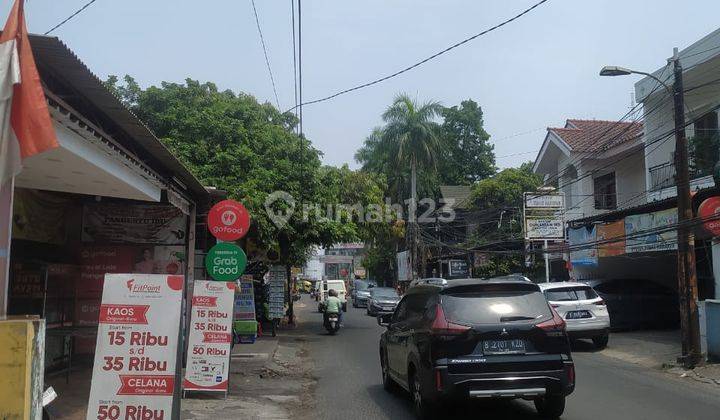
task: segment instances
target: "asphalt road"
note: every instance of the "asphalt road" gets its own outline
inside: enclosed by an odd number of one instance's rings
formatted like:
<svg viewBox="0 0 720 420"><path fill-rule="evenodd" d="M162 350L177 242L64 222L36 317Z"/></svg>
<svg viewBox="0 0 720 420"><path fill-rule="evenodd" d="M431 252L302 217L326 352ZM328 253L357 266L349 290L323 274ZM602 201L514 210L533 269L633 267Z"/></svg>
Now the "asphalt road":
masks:
<svg viewBox="0 0 720 420"><path fill-rule="evenodd" d="M316 392L316 410L308 418L321 420L374 419L413 419L408 395L402 392L390 394L383 390L378 355L378 340L382 330L373 318L365 315L365 310L349 308L344 320L345 327L335 336L328 336L322 327L321 317L312 301L305 295L302 300L308 304L298 312L302 320L301 333L306 337L318 380ZM575 392L568 397L564 419L720 419L720 392L703 385L647 369L596 353L588 344L573 351L576 366L577 384ZM532 402L517 401L477 402L455 407L444 407L443 418L462 419L480 418L497 419L538 419Z"/></svg>

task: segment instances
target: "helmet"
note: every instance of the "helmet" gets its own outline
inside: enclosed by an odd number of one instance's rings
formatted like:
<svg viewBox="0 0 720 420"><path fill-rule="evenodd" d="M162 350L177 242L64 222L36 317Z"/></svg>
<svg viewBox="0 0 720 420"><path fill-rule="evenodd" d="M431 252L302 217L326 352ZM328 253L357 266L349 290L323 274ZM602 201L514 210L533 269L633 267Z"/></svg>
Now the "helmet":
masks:
<svg viewBox="0 0 720 420"><path fill-rule="evenodd" d="M333 289L330 289L328 292L329 296L333 296L337 297L338 295L337 291Z"/></svg>

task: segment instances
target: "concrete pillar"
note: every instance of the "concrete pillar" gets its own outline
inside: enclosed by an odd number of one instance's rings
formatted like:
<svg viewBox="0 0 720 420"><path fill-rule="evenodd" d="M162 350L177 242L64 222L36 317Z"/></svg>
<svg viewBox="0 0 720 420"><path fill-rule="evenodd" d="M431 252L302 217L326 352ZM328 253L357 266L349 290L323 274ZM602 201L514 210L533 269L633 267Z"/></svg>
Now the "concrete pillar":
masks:
<svg viewBox="0 0 720 420"><path fill-rule="evenodd" d="M716 299L720 299L720 241L716 239L712 241L711 251L712 259L712 265L714 280L714 288L715 292L714 297Z"/></svg>

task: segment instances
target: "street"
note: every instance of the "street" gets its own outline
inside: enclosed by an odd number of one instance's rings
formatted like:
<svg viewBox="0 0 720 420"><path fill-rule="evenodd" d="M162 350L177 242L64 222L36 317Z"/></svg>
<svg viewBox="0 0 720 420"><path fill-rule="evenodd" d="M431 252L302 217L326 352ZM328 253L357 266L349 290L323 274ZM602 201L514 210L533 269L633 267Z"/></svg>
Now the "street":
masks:
<svg viewBox="0 0 720 420"><path fill-rule="evenodd" d="M307 419L413 419L409 397L402 392L391 394L383 390L378 355L378 339L382 331L373 317L366 316L365 310L349 307L344 320L344 328L335 336L328 336L321 324L321 315L315 311L316 307L307 295L300 301L306 304L297 311L302 324L293 334L301 335L309 343L310 357L315 367L314 375L318 378L315 411L306 415ZM636 366L595 352L589 344L580 343L573 353L577 372L577 384L575 392L568 398L564 419L716 419L720 408L720 392L653 370ZM458 407L446 407L445 418L477 418L480 412L486 418L511 418L515 419L538 418L532 402L516 400L495 402L486 401Z"/></svg>

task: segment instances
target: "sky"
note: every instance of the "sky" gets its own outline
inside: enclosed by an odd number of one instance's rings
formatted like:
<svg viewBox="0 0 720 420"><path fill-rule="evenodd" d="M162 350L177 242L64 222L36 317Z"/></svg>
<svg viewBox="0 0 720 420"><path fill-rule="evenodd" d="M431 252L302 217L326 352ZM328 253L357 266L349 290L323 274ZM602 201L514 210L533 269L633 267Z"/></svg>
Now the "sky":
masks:
<svg viewBox="0 0 720 420"><path fill-rule="evenodd" d="M420 101L435 100L449 107L473 98L483 108L485 128L490 134L500 168L512 167L535 158L548 126L562 126L567 118L618 120L629 110L635 77L598 77L603 65L617 65L651 72L663 66L675 46L684 48L719 27L720 3L716 0L596 0L550 0L526 16L454 50L414 70L377 85L322 103L304 107L304 133L322 153L325 164L358 166L353 156L373 127L383 124L380 115L398 93L406 92ZM144 88L164 81L181 82L187 78L213 82L221 88L253 94L260 102L275 101L250 0L98 0L79 15L52 33L66 43L97 76L131 74ZM454 43L490 27L534 4L538 0L354 0L306 0L302 1L303 34L303 95L306 102L399 70ZM282 111L294 106L291 0L255 0ZM43 33L83 6L88 0L26 0L26 15L30 32ZM8 14L12 1L1 0L0 13Z"/></svg>

